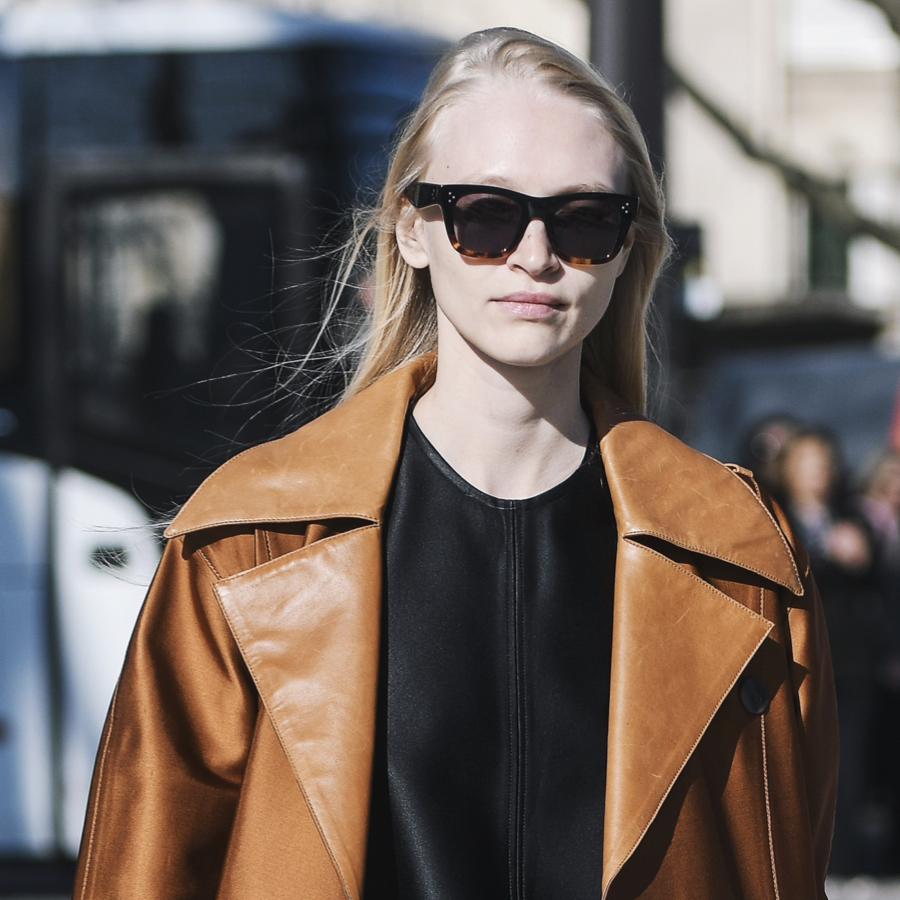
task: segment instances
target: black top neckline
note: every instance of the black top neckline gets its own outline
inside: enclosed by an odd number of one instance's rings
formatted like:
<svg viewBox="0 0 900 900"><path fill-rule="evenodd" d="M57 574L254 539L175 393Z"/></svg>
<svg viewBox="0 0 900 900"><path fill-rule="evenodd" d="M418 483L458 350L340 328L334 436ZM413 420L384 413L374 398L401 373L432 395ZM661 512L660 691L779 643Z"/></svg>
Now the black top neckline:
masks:
<svg viewBox="0 0 900 900"><path fill-rule="evenodd" d="M414 440L434 467L462 493L471 498L493 508L502 509L529 509L557 499L575 486L579 479L579 473L600 455L594 429L592 425L584 455L578 467L569 475L559 483L533 496L524 498L499 498L480 490L465 479L447 462L426 436L410 411L407 417L407 435Z"/></svg>

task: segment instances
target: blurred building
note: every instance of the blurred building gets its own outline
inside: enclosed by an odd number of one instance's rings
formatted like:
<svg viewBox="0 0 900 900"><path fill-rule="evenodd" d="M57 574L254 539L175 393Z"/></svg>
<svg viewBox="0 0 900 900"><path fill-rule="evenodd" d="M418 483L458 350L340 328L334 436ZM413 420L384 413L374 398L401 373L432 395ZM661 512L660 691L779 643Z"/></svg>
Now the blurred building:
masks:
<svg viewBox="0 0 900 900"><path fill-rule="evenodd" d="M589 15L585 0L454 0L450 2L434 2L430 0L242 0L247 4L288 11L292 13L317 14L332 18L409 28L453 40L473 30L500 25L513 25L539 33L559 43L582 56L587 56L589 36ZM85 5L83 0L0 0L0 13L16 6L50 6L61 8ZM180 0L179 4L189 16L191 11L214 5L219 9L224 4L210 0ZM107 0L109 6L134 5L134 0Z"/></svg>
<svg viewBox="0 0 900 900"><path fill-rule="evenodd" d="M179 396L178 384L203 389L228 382L229 361L244 357L239 381L264 405L266 391L254 377L272 371L252 346L252 335L302 334L318 308L310 291L314 239L379 178L396 122L416 102L443 41L401 29L296 15L228 1L193 5L170 1L46 3L35 0L0 9L0 693L0 895L48 884L58 873L47 861L72 858L78 845L94 752L121 660L159 549L142 501L162 510L192 467L191 431L204 447L259 420L233 388L221 399Z"/></svg>
<svg viewBox="0 0 900 900"><path fill-rule="evenodd" d="M758 419L783 414L829 427L842 438L850 465L855 469L887 442L900 377L900 256L871 237L849 237L804 194L788 189L779 167L750 160L733 136L686 91L676 87L668 98L666 176L670 215L691 239L679 248L688 258L677 328L675 414L670 423L691 444L722 459L742 458L742 442ZM897 229L900 215L900 42L874 0L761 0L729 5L711 0L666 0L666 54L673 69L723 115L746 144L783 159L840 194L862 215Z"/></svg>
<svg viewBox="0 0 900 900"><path fill-rule="evenodd" d="M585 0L455 0L451 3L428 0L273 0L254 0L288 9L373 21L425 30L452 40L474 30L501 25L512 25L539 33L559 43L582 56L587 54L589 30L588 8Z"/></svg>
<svg viewBox="0 0 900 900"><path fill-rule="evenodd" d="M667 0L667 49L670 60L735 119L755 141L778 151L817 174L844 183L848 195L869 215L900 222L900 44L880 10L864 0L758 0L743 4L725 4L712 0ZM747 159L731 138L682 93L669 104L667 181L672 215L702 226L704 291L698 294L698 313L712 315L718 305L757 305L813 298L838 302L847 297L861 307L883 310L892 321L900 317L900 257L869 237L848 241L813 212L802 197L789 193L775 170Z"/></svg>

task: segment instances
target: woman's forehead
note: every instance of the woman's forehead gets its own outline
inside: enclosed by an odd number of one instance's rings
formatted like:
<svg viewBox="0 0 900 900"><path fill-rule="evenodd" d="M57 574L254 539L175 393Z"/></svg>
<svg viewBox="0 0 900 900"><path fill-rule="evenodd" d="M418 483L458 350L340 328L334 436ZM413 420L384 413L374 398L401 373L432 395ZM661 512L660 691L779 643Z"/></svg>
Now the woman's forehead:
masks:
<svg viewBox="0 0 900 900"><path fill-rule="evenodd" d="M597 110L582 100L544 86L496 78L457 97L437 114L427 141L425 166L428 179L445 183L494 183L524 190L521 181L541 182L548 186L547 193L584 189L616 190L621 188L622 152Z"/></svg>
<svg viewBox="0 0 900 900"><path fill-rule="evenodd" d="M597 127L606 132L603 113L599 107L553 86L537 80L529 81L522 78L497 76L474 79L452 95L437 111L430 129L433 139L438 140L446 136L452 140L453 136L447 133L447 122L465 118L481 119L485 111L492 111L495 116L510 111L522 110L527 113L526 119L535 119L539 114L538 110L545 104L565 108L573 118L581 119L589 127ZM498 120L490 116L483 124L492 124ZM509 120L504 115L501 120L505 123Z"/></svg>

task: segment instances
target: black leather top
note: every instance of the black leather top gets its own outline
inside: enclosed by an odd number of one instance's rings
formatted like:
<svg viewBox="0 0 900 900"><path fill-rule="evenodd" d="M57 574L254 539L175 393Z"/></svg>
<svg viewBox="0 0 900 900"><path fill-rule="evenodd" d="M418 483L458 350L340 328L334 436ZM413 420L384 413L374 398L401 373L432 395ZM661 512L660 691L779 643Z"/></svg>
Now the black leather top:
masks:
<svg viewBox="0 0 900 900"><path fill-rule="evenodd" d="M564 482L533 498L502 501L476 490L449 467L410 418L386 527L385 626L365 900L533 900L600 898L615 541L615 524L598 451L589 451L582 466Z"/></svg>

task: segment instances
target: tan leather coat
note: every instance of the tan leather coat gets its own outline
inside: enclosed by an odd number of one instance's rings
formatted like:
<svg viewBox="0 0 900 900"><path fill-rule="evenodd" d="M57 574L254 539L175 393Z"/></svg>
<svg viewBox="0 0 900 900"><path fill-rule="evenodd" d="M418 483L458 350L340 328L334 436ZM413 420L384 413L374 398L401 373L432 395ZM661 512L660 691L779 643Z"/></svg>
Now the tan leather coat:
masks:
<svg viewBox="0 0 900 900"><path fill-rule="evenodd" d="M101 744L84 834L75 898L119 899L344 900L362 897L378 658L382 517L398 455L405 415L424 368L416 364L398 371L296 433L241 454L214 473L189 501L166 533L170 539L134 635ZM822 897L832 823L837 747L833 686L822 614L805 558L747 475L696 452L588 385L619 529L615 602L603 876L604 897L670 900L810 900ZM748 677L761 679L769 700L762 715L746 711L740 690Z"/></svg>

